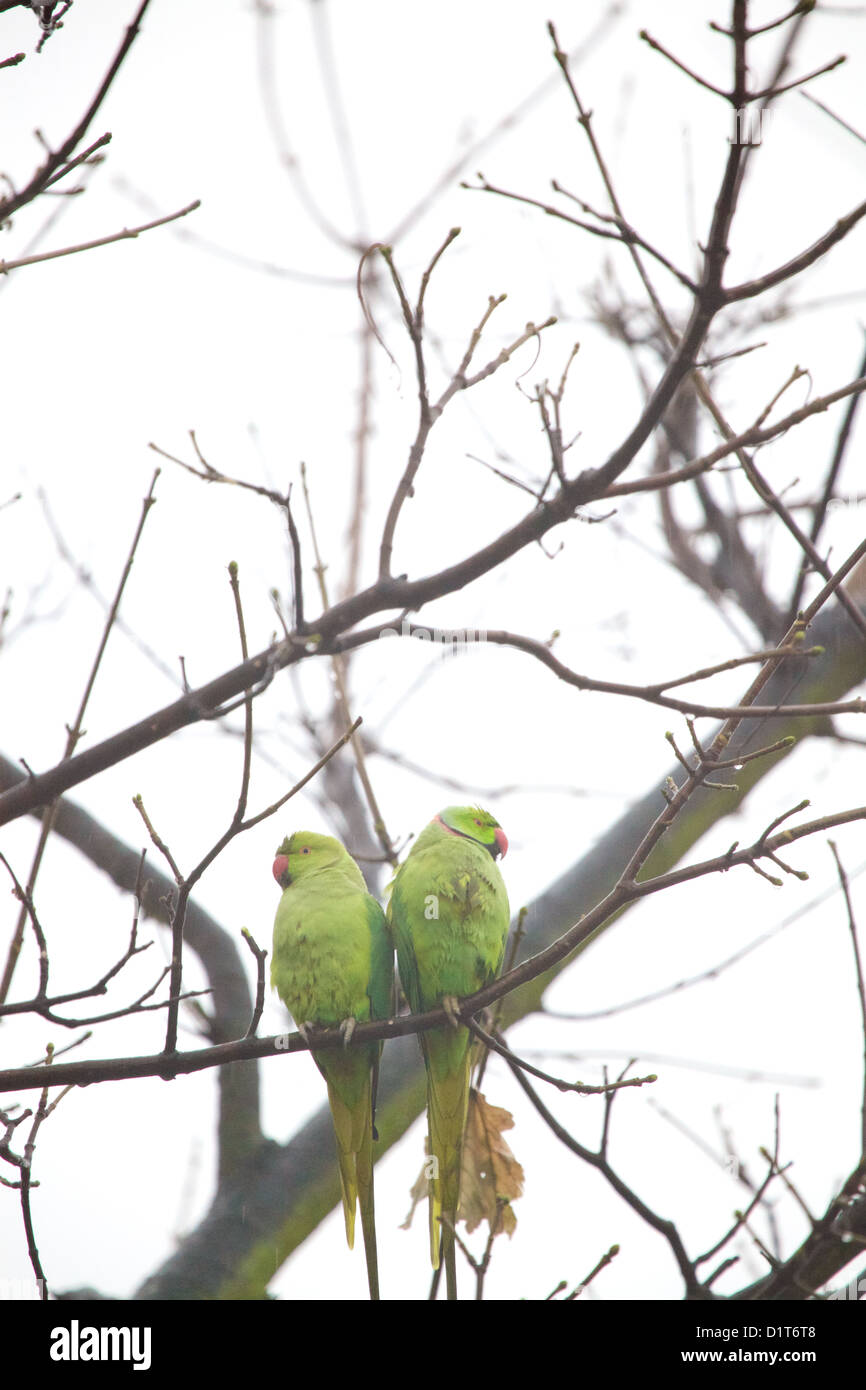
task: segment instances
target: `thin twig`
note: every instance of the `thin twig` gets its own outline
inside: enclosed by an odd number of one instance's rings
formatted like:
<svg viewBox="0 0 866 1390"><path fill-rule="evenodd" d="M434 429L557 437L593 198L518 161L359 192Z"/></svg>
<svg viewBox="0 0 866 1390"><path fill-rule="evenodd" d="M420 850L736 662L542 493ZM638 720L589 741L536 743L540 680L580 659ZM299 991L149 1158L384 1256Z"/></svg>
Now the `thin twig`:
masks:
<svg viewBox="0 0 866 1390"><path fill-rule="evenodd" d="M583 1095L592 1095L605 1094L622 1088L637 1087L656 1082L658 1078L656 1074L600 1085L589 1084L578 1081L572 1082L556 1077L537 1068L513 1052L505 1043L501 1036L495 1037L480 1026L474 1018L466 1018L466 1025L485 1047L496 1052L510 1063L514 1064L563 1092L572 1092Z"/></svg>
<svg viewBox="0 0 866 1390"><path fill-rule="evenodd" d="M370 811L374 830L388 862L395 868L398 862L392 839L389 834L371 782L361 741L355 732L350 731L350 739L358 773ZM329 605L324 566L320 552L313 517L304 463L301 466L302 483L316 562L315 571L318 579L323 606L326 610ZM343 656L335 653L332 660L338 704L345 723L353 730L358 726L352 723Z"/></svg>
<svg viewBox="0 0 866 1390"><path fill-rule="evenodd" d="M170 223L188 215L200 207L200 199L176 212L139 226L122 230L101 238L48 252L34 254L10 261L0 260L0 276L25 266L39 263L99 248L113 243L135 238L144 233L160 226Z"/></svg>
<svg viewBox="0 0 866 1390"><path fill-rule="evenodd" d="M154 491L160 470L156 468L147 494L143 500L140 516L112 604L109 610L75 718L71 726L67 725L67 738L61 762L69 761L83 732L83 720L109 638L116 620L126 583L130 575L146 521L155 500ZM53 827L57 809L56 798L46 807L25 890L31 900L45 849ZM0 1005L6 1001L20 952L27 915L26 901L22 907L9 948L3 976L0 982Z"/></svg>
<svg viewBox="0 0 866 1390"><path fill-rule="evenodd" d="M259 947L247 928L243 928L241 933L246 943L253 954L256 961L257 973L257 984L255 1002L250 1024L245 1036L249 1038L256 1036L259 1023L263 1012L265 996L265 962L268 952Z"/></svg>
<svg viewBox="0 0 866 1390"><path fill-rule="evenodd" d="M126 56L139 33L141 22L151 0L142 0L107 74L81 120L55 153L50 152L43 164L23 190L0 200L0 222L6 222L21 208L34 200L53 180L58 170L67 164L103 102Z"/></svg>
<svg viewBox="0 0 866 1390"><path fill-rule="evenodd" d="M829 846L833 855L845 900L849 933L851 937L855 966L864 1046L863 1065L864 1071L863 1090L861 1102L861 1154L866 1158L866 983L864 983L864 968L859 946L857 926L854 915L847 874L841 860L836 843L831 840Z"/></svg>

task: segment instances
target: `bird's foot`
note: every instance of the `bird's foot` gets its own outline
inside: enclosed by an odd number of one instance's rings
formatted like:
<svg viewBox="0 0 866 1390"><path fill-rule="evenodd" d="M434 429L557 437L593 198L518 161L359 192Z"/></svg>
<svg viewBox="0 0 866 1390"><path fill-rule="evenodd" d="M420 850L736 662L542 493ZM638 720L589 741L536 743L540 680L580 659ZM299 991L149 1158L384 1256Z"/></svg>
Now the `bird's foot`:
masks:
<svg viewBox="0 0 866 1390"><path fill-rule="evenodd" d="M339 1026L339 1030L342 1036L344 1047L348 1047L357 1025L357 1021L353 1016L342 1021Z"/></svg>
<svg viewBox="0 0 866 1390"><path fill-rule="evenodd" d="M450 1023L452 1027L456 1029L462 1026L459 1016L459 1001L456 996L444 996L441 1002Z"/></svg>
<svg viewBox="0 0 866 1390"><path fill-rule="evenodd" d="M309 1045L311 1040L311 1033L313 1025L296 1021L297 1030L305 1042Z"/></svg>

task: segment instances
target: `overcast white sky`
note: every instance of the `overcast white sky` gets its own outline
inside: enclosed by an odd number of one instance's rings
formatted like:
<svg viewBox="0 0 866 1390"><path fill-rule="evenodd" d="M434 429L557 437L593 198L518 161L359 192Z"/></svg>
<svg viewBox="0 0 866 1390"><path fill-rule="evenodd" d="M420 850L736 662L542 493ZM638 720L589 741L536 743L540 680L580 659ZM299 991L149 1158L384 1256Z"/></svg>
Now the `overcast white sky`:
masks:
<svg viewBox="0 0 866 1390"><path fill-rule="evenodd" d="M101 594L113 592L156 463L148 442L188 458L190 428L217 469L284 488L307 462L319 536L334 591L343 575L358 380L357 251L325 236L280 162L262 95L272 65L286 134L317 207L349 242L387 240L454 162L518 111L395 241L395 258L410 289L452 225L463 229L433 279L426 306L434 369L457 362L490 294L507 293L477 358L486 362L530 322L558 315L558 325L443 416L398 531L394 570L425 575L492 538L525 511L527 499L467 457L474 454L538 480L547 464L528 390L545 377L558 380L573 342L582 342L567 399L573 470L596 465L623 437L641 398L629 361L592 322L587 296L607 262L636 294L626 256L528 209L457 187L480 168L492 183L547 199L552 177L600 208L604 194L552 56L545 21L554 18L564 47L578 50L606 14L601 6L440 1L436 6L278 0L268 23L239 0L192 7L156 1L89 138L112 131L106 159L80 196L27 208L3 235L4 259L101 237L202 199L197 214L132 241L22 269L0 281L3 448L0 524L0 585L13 587L1 686L3 751L41 770L58 760L101 632L102 610L59 558L41 499ZM661 1080L616 1102L613 1157L649 1204L677 1219L692 1250L713 1244L744 1193L667 1115L719 1152L719 1114L755 1174L773 1133L773 1094L782 1093L783 1155L815 1210L856 1158L862 1051L844 910L836 897L716 982L579 1029L531 1019L512 1034L515 1048L579 1050L583 1080L632 1056ZM443 661L415 643L393 643L360 654L353 668L355 711L402 760L466 782L468 798L490 801L512 844L504 869L513 906L528 901L669 769L670 713L569 691L526 657L495 649ZM39 1136L33 1215L49 1282L127 1297L207 1209L213 1187L214 1075L88 1088L67 1097ZM656 510L635 502L606 525L568 527L508 566L430 610L430 623L561 636L556 653L579 670L610 679L650 680L739 654L757 641L742 616L712 608L664 563ZM238 661L226 564L239 562L251 648L265 647L275 627L269 591L290 589L281 516L260 498L202 484L165 462L122 615L174 677L116 631L85 722L93 743L175 698L181 653L194 686ZM638 40L642 25L715 83L727 81L727 45L707 24L728 19L726 4L647 1L614 8L575 74L632 223L689 271L704 237L729 133L726 110ZM515 1238L496 1252L487 1296L541 1298L562 1278L576 1283L614 1241L623 1252L596 1287L600 1299L680 1296L667 1248L542 1129L495 1061L485 1091L515 1114L514 1148L527 1173ZM587 1012L702 971L811 901L834 878L828 847L816 839L796 852L813 881L776 892L746 871L643 904L603 937L549 992L550 1007ZM789 96L757 156L731 245L730 280L759 274L805 247L862 197L863 146L795 92ZM859 228L793 296L811 308L789 321L745 327L735 344L768 343L718 376L717 395L735 427L747 427L798 363L812 374L785 397L790 409L853 378L862 345L864 234ZM0 73L1 170L21 187L41 154L34 130L56 147L87 107L135 5L80 0L38 57L33 17L16 10L0 16L0 57L26 48L27 62ZM231 816L240 772L239 741L210 728L190 730L76 789L73 796L131 844L143 844L136 792L184 867L194 864ZM48 852L36 895L58 986L88 983L123 949L132 906L59 841ZM363 584L371 581L382 520L415 428L412 357L392 299L371 306L397 366L378 350ZM277 898L270 871L274 845L292 828L331 829L310 795L233 845L201 882L199 899L235 935L245 925L267 946ZM862 801L862 753L806 745L698 850L717 853L808 794L817 815ZM376 1169L383 1295L426 1296L426 1220L398 1231L423 1154L420 1122ZM794 68L803 73L846 51L849 61L812 90L861 129L865 20L853 5L813 16ZM260 701L252 809L274 800L313 761L295 722L297 687L283 675ZM273 1281L281 1297L365 1297L363 1253L348 1253L337 1212ZM321 1102L324 1086L307 1058L262 1064L265 1133L285 1140ZM370 768L392 836L414 833L454 794L383 758ZM838 411L784 440L771 455L775 483L807 496L831 452ZM73 1056L157 1051L163 1023L154 1015L102 1027ZM0 1196L0 1279L29 1274L16 1194ZM323 75L330 41L363 207L348 189ZM67 1036L34 1022L3 1026L5 1064L26 1063ZM599 1101L545 1097L586 1143L598 1139ZM836 508L827 538L840 560L862 536L862 505ZM1 848L26 878L36 822L4 829ZM773 589L785 593L792 551L775 542L765 557ZM861 827L836 836L851 872L866 858ZM842 492L862 492L862 429L850 452ZM302 686L314 714L325 710L327 674L311 671ZM119 990L124 1001L151 982L154 966L139 960ZM805 1229L793 1202L779 1213L789 1242ZM261 1031L284 1029L285 1011L269 999ZM308 607L315 612L309 534L303 527ZM683 292L657 272L669 308L683 310ZM713 693L733 700L745 686L736 674ZM32 950L16 982L23 992L35 979ZM167 956L165 934L148 923L158 961ZM741 1270L763 1271L746 1240Z"/></svg>

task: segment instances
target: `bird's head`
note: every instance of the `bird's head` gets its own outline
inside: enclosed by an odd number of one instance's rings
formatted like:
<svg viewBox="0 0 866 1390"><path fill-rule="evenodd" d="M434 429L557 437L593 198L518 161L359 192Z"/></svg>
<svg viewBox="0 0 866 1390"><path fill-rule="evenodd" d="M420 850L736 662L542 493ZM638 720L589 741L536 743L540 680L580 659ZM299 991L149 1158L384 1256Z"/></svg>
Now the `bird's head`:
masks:
<svg viewBox="0 0 866 1390"><path fill-rule="evenodd" d="M491 814L479 807L467 806L451 806L446 808L436 817L436 821L452 834L459 835L475 841L487 850L494 859L507 853L508 841L505 833Z"/></svg>
<svg viewBox="0 0 866 1390"><path fill-rule="evenodd" d="M292 835L285 838L277 850L272 869L274 878L282 889L287 888L291 883L308 874L337 865L345 857L346 852L340 842L333 838L306 831L297 831Z"/></svg>

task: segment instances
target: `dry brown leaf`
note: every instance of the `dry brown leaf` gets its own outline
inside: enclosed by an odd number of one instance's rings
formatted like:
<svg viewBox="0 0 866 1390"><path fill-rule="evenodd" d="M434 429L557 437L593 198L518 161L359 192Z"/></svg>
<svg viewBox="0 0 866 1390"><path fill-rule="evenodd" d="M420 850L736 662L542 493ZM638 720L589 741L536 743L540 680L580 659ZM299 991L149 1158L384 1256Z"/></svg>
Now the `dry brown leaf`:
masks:
<svg viewBox="0 0 866 1390"><path fill-rule="evenodd" d="M503 1131L514 1127L513 1117L507 1110L489 1104L483 1094L472 1089L464 1142L461 1178L460 1218L466 1221L467 1232L473 1232L484 1220L497 1235L501 1230L512 1236L516 1224L516 1217L510 1203L523 1193L524 1172L503 1136Z"/></svg>
<svg viewBox="0 0 866 1390"><path fill-rule="evenodd" d="M467 1232L473 1232L484 1220L492 1227L496 1222L496 1234L504 1232L511 1236L516 1226L516 1215L509 1204L523 1193L524 1172L503 1136L503 1131L514 1127L513 1117L507 1110L489 1104L483 1094L471 1089L462 1160L460 1205L458 1219L466 1222ZM417 1206L427 1198L430 1157L427 1158L411 1190L411 1207L400 1229L409 1229Z"/></svg>

